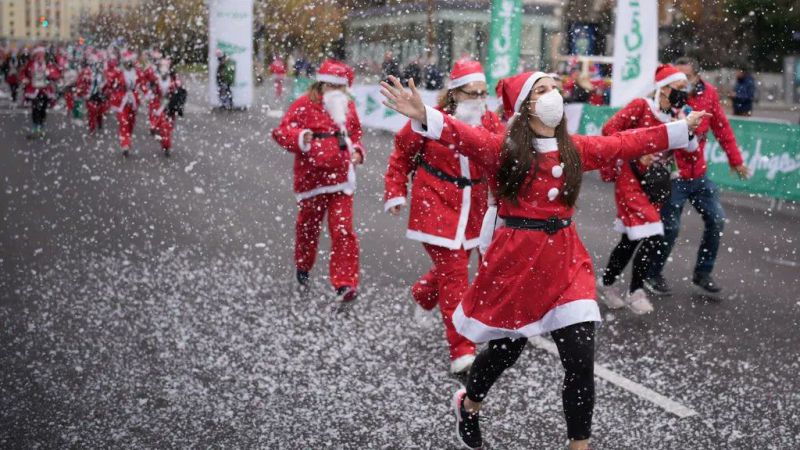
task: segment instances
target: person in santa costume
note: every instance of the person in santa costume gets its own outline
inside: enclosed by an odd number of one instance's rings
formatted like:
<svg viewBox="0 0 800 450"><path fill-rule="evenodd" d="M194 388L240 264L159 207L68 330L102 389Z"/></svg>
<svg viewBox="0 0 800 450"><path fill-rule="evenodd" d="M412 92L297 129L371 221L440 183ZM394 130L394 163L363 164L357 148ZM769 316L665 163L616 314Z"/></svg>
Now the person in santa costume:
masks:
<svg viewBox="0 0 800 450"><path fill-rule="evenodd" d="M159 116L158 111L160 107L160 102L154 102L155 95L155 91L159 76L157 67L155 63L162 60L162 56L160 52L155 49L150 51L142 52L142 56L140 60L139 67L142 73L144 81L143 84L143 97L148 103L148 121L151 135L158 135Z"/></svg>
<svg viewBox="0 0 800 450"><path fill-rule="evenodd" d="M56 64L46 62L45 47L37 46L32 53L32 59L26 64L21 73L21 78L24 89L24 98L31 103L32 128L29 138L44 137L44 129L48 108L56 101L56 94L55 83L60 79L60 74Z"/></svg>
<svg viewBox="0 0 800 450"><path fill-rule="evenodd" d="M87 116L88 130L90 135L94 133L103 126L103 119L108 107L108 102L106 84L106 74L105 63L100 52L90 51L87 56L88 66L83 70L79 76L78 85L78 91L83 93L87 110Z"/></svg>
<svg viewBox="0 0 800 450"><path fill-rule="evenodd" d="M165 156L169 158L172 145L172 136L176 116L179 112L179 108L183 105L178 105L179 101L174 98L182 89L182 84L175 71L173 70L170 59L164 58L159 61L156 73L156 82L151 86L150 90L152 94L150 106L157 105L153 112L155 119L150 126L155 126L156 136L160 143Z"/></svg>
<svg viewBox="0 0 800 450"><path fill-rule="evenodd" d="M482 166L498 196L498 214L504 224L495 232L476 276L453 315L455 329L472 342L489 344L477 356L468 374L466 388L457 391L453 399L459 441L470 448L480 448L483 443L478 422L480 406L494 382L520 355L529 337L551 332L566 372L562 392L570 450L585 450L588 446L594 402L594 329L600 318L591 258L581 241L572 219L581 184L582 172L597 169L617 159L632 160L649 153L688 146L690 130L697 126L705 112L693 112L684 120L609 136L572 136L568 134L563 102L554 79L542 72L527 72L508 79L504 84L514 102L514 115L504 135L495 134L481 127L473 127L424 104L413 82L409 81L410 92L404 90L399 80L391 76L392 85L382 82L385 105L412 119L412 129L427 138L452 147Z"/></svg>
<svg viewBox="0 0 800 450"><path fill-rule="evenodd" d="M21 60L18 56L16 50L9 52L3 66L3 71L5 75L5 80L9 87L10 91L12 104L17 104L20 79Z"/></svg>
<svg viewBox="0 0 800 450"><path fill-rule="evenodd" d="M297 280L303 288L309 285L309 274L315 262L322 221L326 213L332 242L330 265L330 280L340 300L346 302L356 299L359 276L359 247L353 227L353 196L356 186L354 166L363 163L364 151L361 142L362 130L355 106L346 93L347 87L352 85L354 74L353 69L338 60L328 59L322 63L308 92L291 104L278 127L272 131L272 137L280 145L295 155L294 170L294 189L299 206L296 228L295 259Z"/></svg>
<svg viewBox="0 0 800 450"><path fill-rule="evenodd" d="M124 50L121 56L122 64L121 68L111 64L106 75L106 86L111 110L115 112L119 127L119 138L123 156L128 157L130 152L131 142L140 100L140 93L143 89L144 77L141 71L135 67L136 59L136 54L129 50Z"/></svg>
<svg viewBox="0 0 800 450"><path fill-rule="evenodd" d="M634 313L641 314L651 312L653 308L645 290L644 282L650 266L658 253L665 250L664 231L660 210L663 203L669 198L671 153L645 155L634 161L618 160L600 170L602 179L615 182L615 202L618 209L614 229L622 234L621 240L612 251L607 266L603 272L600 290L601 298L611 308L629 307ZM688 84L686 76L672 65L660 65L655 72L655 93L653 97L636 98L616 113L603 127L602 134L608 136L625 130L650 127L663 123L669 123L686 117L682 109L686 104ZM633 257L632 280L626 295L615 283ZM685 151L696 151L698 147L697 140L693 135ZM649 183L648 192L642 187Z"/></svg>
<svg viewBox="0 0 800 450"><path fill-rule="evenodd" d="M468 268L470 252L477 246L481 223L487 204L487 180L480 167L464 155L453 156L453 151L436 141L427 139L412 131L410 121L396 134L394 150L390 157L385 176L384 209L396 215L406 203L408 176L413 173L409 222L406 237L422 243L434 266L416 282L412 289L412 297L423 309L430 310L438 304L443 320L450 349L451 373L467 372L475 357L475 345L455 331L452 322L452 315L468 285ZM451 72L448 88L440 95L437 110L453 116L470 125L482 127L494 133L504 133L504 128L496 114L487 109L486 100L488 93L483 68L479 62L463 58L455 63Z"/></svg>
<svg viewBox="0 0 800 450"><path fill-rule="evenodd" d="M287 71L286 65L281 57L276 55L273 59L272 63L269 66L269 70L272 75L273 79L274 90L275 96L278 100L282 98L284 82Z"/></svg>

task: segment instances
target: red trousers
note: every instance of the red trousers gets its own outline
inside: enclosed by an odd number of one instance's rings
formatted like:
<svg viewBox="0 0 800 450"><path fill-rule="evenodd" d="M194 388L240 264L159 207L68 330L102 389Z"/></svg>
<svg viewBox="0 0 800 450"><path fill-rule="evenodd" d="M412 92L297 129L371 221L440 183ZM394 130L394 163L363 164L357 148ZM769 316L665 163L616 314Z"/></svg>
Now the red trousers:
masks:
<svg viewBox="0 0 800 450"><path fill-rule="evenodd" d="M89 132L94 133L98 128L102 126L103 118L106 111L106 105L101 102L95 102L87 99L86 105L87 107Z"/></svg>
<svg viewBox="0 0 800 450"><path fill-rule="evenodd" d="M454 250L429 244L423 243L425 249L433 261L434 267L420 279L425 280L430 288L436 290L436 295L446 331L446 337L450 347L450 359L454 360L462 356L475 353L475 344L456 332L452 320L452 316L469 284L469 278L468 268L470 251L462 249Z"/></svg>
<svg viewBox="0 0 800 450"><path fill-rule="evenodd" d="M337 289L344 286L358 287L359 277L359 250L357 238L353 229L353 197L340 192L319 195L300 201L296 227L295 262L298 270L310 272L316 260L320 232L323 219L327 211L329 232L331 237L332 245L329 270L331 284Z"/></svg>
<svg viewBox="0 0 800 450"><path fill-rule="evenodd" d="M121 147L123 150L130 149L132 134L135 126L136 114L136 110L130 104L126 104L121 112L117 112L117 118L119 126L119 138Z"/></svg>
<svg viewBox="0 0 800 450"><path fill-rule="evenodd" d="M172 135L174 128L174 116L172 119L165 111L155 117L155 128L158 134L158 140L160 141L162 149L167 150L172 149Z"/></svg>
<svg viewBox="0 0 800 450"><path fill-rule="evenodd" d="M275 95L278 99L282 98L283 90L283 85L284 81L283 77L274 77L274 89Z"/></svg>
<svg viewBox="0 0 800 450"><path fill-rule="evenodd" d="M72 113L74 108L75 100L74 94L71 89L64 91L64 96L66 109L68 116Z"/></svg>
<svg viewBox="0 0 800 450"><path fill-rule="evenodd" d="M154 98L149 102L148 107L148 118L151 131L152 130L157 130L159 126L160 116L158 113L160 106L160 101L158 98Z"/></svg>

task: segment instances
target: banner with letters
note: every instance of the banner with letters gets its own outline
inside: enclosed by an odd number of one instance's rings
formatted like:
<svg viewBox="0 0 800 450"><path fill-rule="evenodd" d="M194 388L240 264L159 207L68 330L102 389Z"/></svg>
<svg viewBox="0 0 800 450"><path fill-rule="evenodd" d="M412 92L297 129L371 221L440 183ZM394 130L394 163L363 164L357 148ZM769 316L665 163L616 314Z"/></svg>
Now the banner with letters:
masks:
<svg viewBox="0 0 800 450"><path fill-rule="evenodd" d="M218 61L216 55L217 48L221 50L235 62L235 80L232 87L233 105L238 108L246 108L251 106L253 101L253 0L209 0L209 78L209 103L213 106L220 106L216 76Z"/></svg>
<svg viewBox="0 0 800 450"><path fill-rule="evenodd" d="M617 7L615 30L613 65L613 79L611 95L611 106L624 106L635 98L643 96L654 90L655 71L658 63L658 9L657 0L618 0Z"/></svg>
<svg viewBox="0 0 800 450"><path fill-rule="evenodd" d="M522 24L522 0L492 0L490 31L486 75L489 92L494 92L495 86L498 80L516 74L519 61Z"/></svg>

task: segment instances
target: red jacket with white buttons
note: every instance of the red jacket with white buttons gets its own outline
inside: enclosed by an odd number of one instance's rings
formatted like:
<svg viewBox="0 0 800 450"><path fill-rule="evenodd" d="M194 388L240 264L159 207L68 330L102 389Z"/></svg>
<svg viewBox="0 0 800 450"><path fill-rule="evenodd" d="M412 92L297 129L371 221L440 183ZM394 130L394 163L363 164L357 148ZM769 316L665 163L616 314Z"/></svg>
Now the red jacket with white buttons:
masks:
<svg viewBox="0 0 800 450"><path fill-rule="evenodd" d="M410 121L395 136L395 148L390 157L384 179L385 183L384 200L386 209L406 203L408 176L414 171L407 237L411 239L451 249L470 249L477 246L482 220L487 208L488 182L483 171L467 157L435 141L427 139L412 131ZM454 183L440 179L418 164L419 157L429 165L452 177L459 177L482 181L461 189ZM488 111L483 115L481 126L490 132L504 134L504 127L495 113Z"/></svg>
<svg viewBox="0 0 800 450"><path fill-rule="evenodd" d="M355 173L351 161L352 152L359 152L363 158L365 154L361 143L362 131L354 103L350 101L345 126L348 137L347 148L341 150L337 136L314 138L308 147L303 146L303 137L305 133L332 134L341 130L324 108L322 101L312 101L307 95L303 95L291 104L278 127L272 131L272 137L280 145L295 156L294 167L294 190L298 201L325 193L342 192L348 195L352 195L356 187Z"/></svg>

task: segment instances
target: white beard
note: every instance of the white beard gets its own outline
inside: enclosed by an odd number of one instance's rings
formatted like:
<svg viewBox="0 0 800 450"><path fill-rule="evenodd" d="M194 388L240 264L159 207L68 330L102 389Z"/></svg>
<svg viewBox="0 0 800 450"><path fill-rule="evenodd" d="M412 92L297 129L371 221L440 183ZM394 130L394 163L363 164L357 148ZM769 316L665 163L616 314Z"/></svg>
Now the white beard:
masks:
<svg viewBox="0 0 800 450"><path fill-rule="evenodd" d="M345 127L347 112L348 112L349 98L345 93L339 90L326 92L323 96L323 104L325 109L337 125L341 127Z"/></svg>
<svg viewBox="0 0 800 450"><path fill-rule="evenodd" d="M483 116L486 111L486 102L483 100L477 99L479 100L467 100L459 102L454 113L455 118L471 126L476 126L480 124Z"/></svg>

